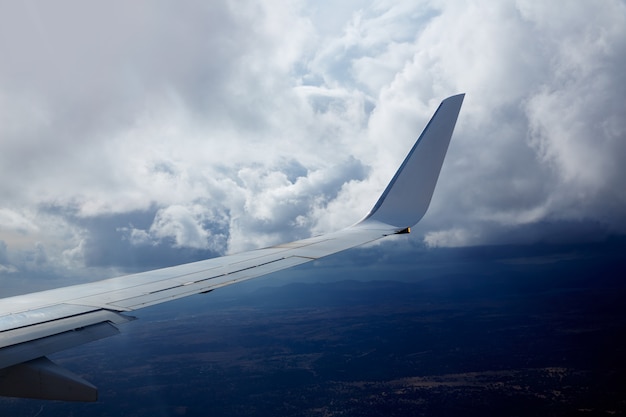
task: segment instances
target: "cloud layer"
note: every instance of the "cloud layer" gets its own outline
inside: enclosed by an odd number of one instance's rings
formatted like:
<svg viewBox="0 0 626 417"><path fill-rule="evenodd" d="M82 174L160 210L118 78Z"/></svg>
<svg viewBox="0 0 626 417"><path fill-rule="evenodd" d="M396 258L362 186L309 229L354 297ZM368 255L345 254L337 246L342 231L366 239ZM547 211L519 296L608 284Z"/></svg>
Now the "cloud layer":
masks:
<svg viewBox="0 0 626 417"><path fill-rule="evenodd" d="M111 2L95 5L77 1L10 3L0 4L0 184L0 285L6 285L26 277L75 276L71 271L101 275L247 249L337 229L357 221L374 202L441 99L459 92L468 93L430 211L416 230L416 239L443 246L597 239L626 232L626 172L622 161L626 153L625 85L626 49L626 5L618 0L598 4L587 0L565 5L533 1L490 2L489 7L470 1L423 1L281 2L251 0L242 2Z"/></svg>

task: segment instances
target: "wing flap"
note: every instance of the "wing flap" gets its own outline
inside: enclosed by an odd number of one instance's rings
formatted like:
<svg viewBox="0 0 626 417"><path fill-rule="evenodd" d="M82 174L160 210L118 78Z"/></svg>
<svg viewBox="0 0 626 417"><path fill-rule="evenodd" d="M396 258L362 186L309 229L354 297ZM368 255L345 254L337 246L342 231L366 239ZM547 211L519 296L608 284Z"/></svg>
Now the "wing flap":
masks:
<svg viewBox="0 0 626 417"><path fill-rule="evenodd" d="M55 352L119 333L119 330L112 324L119 324L134 319L115 312L104 310L97 310L84 314L57 319L53 321L35 324L4 331L0 333L0 369L29 360L48 355Z"/></svg>
<svg viewBox="0 0 626 417"><path fill-rule="evenodd" d="M0 347L3 332L10 330L42 323L56 321L54 320L80 315L95 310L96 308L89 306L69 304L57 304L57 305L39 308L34 308L26 311L9 314L0 317Z"/></svg>

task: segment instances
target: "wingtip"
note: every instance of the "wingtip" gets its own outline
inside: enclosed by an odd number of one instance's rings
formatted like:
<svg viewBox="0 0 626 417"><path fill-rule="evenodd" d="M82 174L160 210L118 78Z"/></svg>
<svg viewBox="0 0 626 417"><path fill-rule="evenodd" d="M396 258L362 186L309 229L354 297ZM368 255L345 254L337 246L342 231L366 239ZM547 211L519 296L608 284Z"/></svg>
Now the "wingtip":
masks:
<svg viewBox="0 0 626 417"><path fill-rule="evenodd" d="M435 187L465 94L461 93L444 99L429 122L402 164L373 208L362 222L370 222L375 221L403 228L411 227L418 222L426 212L430 203Z"/></svg>
<svg viewBox="0 0 626 417"><path fill-rule="evenodd" d="M451 101L455 101L457 100L461 102L462 103L464 99L465 95L465 93L459 93L448 97L442 101L442 105L445 102Z"/></svg>

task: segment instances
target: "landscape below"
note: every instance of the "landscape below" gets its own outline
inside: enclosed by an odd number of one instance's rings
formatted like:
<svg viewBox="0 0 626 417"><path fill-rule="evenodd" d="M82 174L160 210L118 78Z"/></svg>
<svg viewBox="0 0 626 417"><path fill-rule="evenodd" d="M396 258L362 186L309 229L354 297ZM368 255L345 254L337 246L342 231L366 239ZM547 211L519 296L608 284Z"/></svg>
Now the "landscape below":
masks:
<svg viewBox="0 0 626 417"><path fill-rule="evenodd" d="M365 257L376 248L345 252L326 263L278 273L279 283L292 274L297 279L292 283L273 287L271 277L137 312L140 319L123 326L121 335L58 354L53 359L99 386L101 400L92 404L0 398L2 415L68 416L72 415L187 416L333 416L337 415L368 416L514 415L519 416L626 415L626 306L626 283L620 276L626 265L623 256L626 240L620 238L592 245L422 249L408 262L405 252L384 261L388 264L404 262L405 268L388 268L371 263L355 268L341 267L357 256ZM311 277L316 274L324 277L315 282Z"/></svg>

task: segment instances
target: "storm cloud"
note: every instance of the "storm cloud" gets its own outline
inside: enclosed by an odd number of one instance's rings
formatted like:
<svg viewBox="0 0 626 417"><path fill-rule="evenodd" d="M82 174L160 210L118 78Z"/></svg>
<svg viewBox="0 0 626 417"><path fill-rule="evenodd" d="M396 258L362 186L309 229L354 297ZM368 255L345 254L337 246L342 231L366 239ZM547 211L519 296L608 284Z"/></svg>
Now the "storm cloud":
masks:
<svg viewBox="0 0 626 417"><path fill-rule="evenodd" d="M26 277L66 276L73 281L253 248L334 230L357 222L371 207L442 98L461 92L467 95L431 207L411 238L430 245L441 246L598 240L626 232L626 166L625 74L626 60L626 6L622 1L558 3L519 0L478 3L470 1L287 2L249 0L236 2L109 2L91 5L80 1L0 2L0 285L18 287Z"/></svg>

